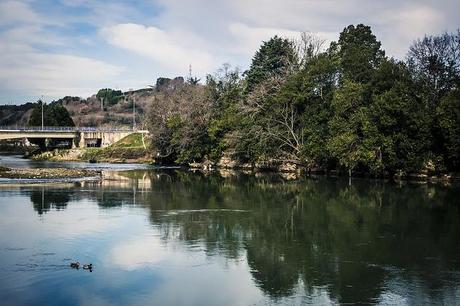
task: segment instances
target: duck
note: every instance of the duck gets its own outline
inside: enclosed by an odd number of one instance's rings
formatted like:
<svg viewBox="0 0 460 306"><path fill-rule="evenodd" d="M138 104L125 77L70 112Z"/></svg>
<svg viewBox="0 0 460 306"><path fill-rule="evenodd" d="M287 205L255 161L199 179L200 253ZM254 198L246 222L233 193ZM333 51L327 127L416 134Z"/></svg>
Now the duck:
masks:
<svg viewBox="0 0 460 306"><path fill-rule="evenodd" d="M80 263L78 262L74 262L70 263L70 265L71 268L79 269L80 265Z"/></svg>
<svg viewBox="0 0 460 306"><path fill-rule="evenodd" d="M84 264L83 266L83 269L88 270L92 270L92 263L88 264Z"/></svg>

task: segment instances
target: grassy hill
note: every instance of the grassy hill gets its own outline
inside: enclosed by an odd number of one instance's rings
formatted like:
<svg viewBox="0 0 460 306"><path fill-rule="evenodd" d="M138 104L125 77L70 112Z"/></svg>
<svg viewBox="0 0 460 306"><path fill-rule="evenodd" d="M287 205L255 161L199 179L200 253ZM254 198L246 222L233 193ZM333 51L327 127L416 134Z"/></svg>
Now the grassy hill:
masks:
<svg viewBox="0 0 460 306"><path fill-rule="evenodd" d="M86 148L80 159L87 161L121 162L150 162L150 157L148 145L148 140L143 138L147 138L139 133L134 133L105 148Z"/></svg>

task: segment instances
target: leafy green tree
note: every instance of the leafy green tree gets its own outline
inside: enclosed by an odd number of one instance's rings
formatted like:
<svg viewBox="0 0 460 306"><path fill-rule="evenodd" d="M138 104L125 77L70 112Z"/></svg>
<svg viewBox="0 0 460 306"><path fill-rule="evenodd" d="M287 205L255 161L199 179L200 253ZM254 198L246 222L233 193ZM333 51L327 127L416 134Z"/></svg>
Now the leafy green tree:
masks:
<svg viewBox="0 0 460 306"><path fill-rule="evenodd" d="M292 42L285 38L275 36L268 41L263 43L259 50L255 54L252 60L250 68L246 73L247 91L250 92L258 85L270 77L277 76L285 76L296 62L296 53Z"/></svg>
<svg viewBox="0 0 460 306"><path fill-rule="evenodd" d="M303 136L305 139L305 144L302 149L302 157L306 160L308 167L320 167L327 168L331 159L329 153L325 148L330 134L328 123L331 116L331 104L334 92L336 88L337 68L337 62L334 57L329 56L329 54L324 53L317 56L311 60L303 71L299 73L303 77L299 80L303 86L299 88L299 95L303 93L305 101L305 105L302 114L302 119L304 127L303 132Z"/></svg>
<svg viewBox="0 0 460 306"><path fill-rule="evenodd" d="M414 85L409 71L404 63L386 59L375 73L372 83L373 98L369 110L371 119L378 131L379 153L382 157L382 168L390 173L394 173L398 170L409 171L417 171L423 168L424 163L429 159L428 153L431 143L430 125L431 119L424 104L416 97Z"/></svg>
<svg viewBox="0 0 460 306"><path fill-rule="evenodd" d="M254 56L249 70L241 77L239 71L225 64L215 75L208 75L204 86L190 80L160 78L157 82L150 117L150 130L158 156L180 163L208 160L216 161L227 155L242 162L290 162L309 167L329 168L340 167L352 171L366 172L378 175L385 173L392 174L397 171L414 172L427 169L434 164L436 169L459 169L459 76L459 34L451 34L429 37L415 43L410 50L407 64L386 57L370 27L361 24L347 26L326 52L322 51L322 41L304 34L300 41L292 41L276 36L263 44Z"/></svg>
<svg viewBox="0 0 460 306"><path fill-rule="evenodd" d="M120 90L115 90L107 88L105 89L100 89L96 95L96 96L99 100L103 99L103 102L104 106L111 106L116 104L121 100L123 99L123 92Z"/></svg>
<svg viewBox="0 0 460 306"><path fill-rule="evenodd" d="M232 68L229 64L225 64L218 70L216 75L207 75L206 86L210 100L212 101L211 120L208 129L209 138L212 142L211 147L210 158L215 160L219 159L224 153L235 155L234 131L240 128L242 123L243 118L238 111L238 103L242 101L243 86L243 82L240 76L240 71L236 68Z"/></svg>
<svg viewBox="0 0 460 306"><path fill-rule="evenodd" d="M441 129L443 138L443 153L446 163L449 168L457 171L460 170L460 90L458 89L451 92L442 99L437 109L437 115L439 119L439 125Z"/></svg>
<svg viewBox="0 0 460 306"><path fill-rule="evenodd" d="M330 154L338 160L339 164L347 169L351 176L353 170L360 166L375 172L381 169L381 161L378 144L376 140L377 131L370 119L368 105L366 105L364 97L365 90L363 85L348 80L344 80L342 87L335 92L332 102L332 116L329 122L330 134L330 138L327 145Z"/></svg>
<svg viewBox="0 0 460 306"><path fill-rule="evenodd" d="M52 103L48 105L46 104L43 105L44 123L45 126L52 126L71 127L75 125L70 115L66 108L59 103ZM38 102L34 107L29 120L28 124L29 126L38 127L42 125L42 101L38 101Z"/></svg>
<svg viewBox="0 0 460 306"><path fill-rule="evenodd" d="M456 96L455 91L457 91L460 85L460 29L455 33L444 33L440 35L436 35L426 36L422 39L416 40L410 48L407 58L407 64L410 69L414 82L415 80L417 97L424 103L428 110L431 119L429 124L433 141L430 149L436 166L441 169L445 167L458 167L452 158L456 156L454 147L456 147L451 136L456 134L452 129L455 125L455 104ZM454 113L449 113L449 111L454 111Z"/></svg>
<svg viewBox="0 0 460 306"><path fill-rule="evenodd" d="M371 80L373 72L380 64L385 57L385 52L381 48L381 44L372 32L370 27L360 24L356 26L350 25L341 32L338 42L333 42L330 47L330 51L335 54L340 58L341 71L344 79L350 80L354 82L363 83L367 83Z"/></svg>
<svg viewBox="0 0 460 306"><path fill-rule="evenodd" d="M324 148L329 134L328 121L330 117L330 107L333 90L336 84L337 66L333 58L325 54L319 54L309 59L303 69L290 75L286 81L272 78L270 83L265 83L253 91L247 98L243 108L249 118L252 118L250 133L258 155L265 158L273 158L277 160L290 162L311 167L323 166L327 164L329 158Z"/></svg>

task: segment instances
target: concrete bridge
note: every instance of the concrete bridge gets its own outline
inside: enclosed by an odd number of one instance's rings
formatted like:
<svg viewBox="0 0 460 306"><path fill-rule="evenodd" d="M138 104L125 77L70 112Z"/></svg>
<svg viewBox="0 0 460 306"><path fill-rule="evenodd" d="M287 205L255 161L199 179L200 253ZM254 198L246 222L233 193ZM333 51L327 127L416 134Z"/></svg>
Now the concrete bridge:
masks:
<svg viewBox="0 0 460 306"><path fill-rule="evenodd" d="M106 147L114 143L131 134L136 133L148 134L148 131L144 130L123 129L111 128L77 127L0 127L0 140L25 139L51 139L71 141L73 147L85 148L86 147Z"/></svg>

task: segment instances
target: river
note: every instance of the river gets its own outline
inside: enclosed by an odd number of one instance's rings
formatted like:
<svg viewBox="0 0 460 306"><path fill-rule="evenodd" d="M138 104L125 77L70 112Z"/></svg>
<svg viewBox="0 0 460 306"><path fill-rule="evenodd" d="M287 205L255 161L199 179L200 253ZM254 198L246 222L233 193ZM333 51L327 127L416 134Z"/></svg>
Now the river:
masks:
<svg viewBox="0 0 460 306"><path fill-rule="evenodd" d="M227 172L204 175L177 169L157 169L145 166L31 162L14 157L1 156L2 165L18 167L68 166L99 167L111 171L106 180L99 182L20 184L0 183L0 305L291 305L370 304L393 305L459 305L460 299L460 187L452 186L385 182L354 179L351 183L347 180L320 177L288 181L275 174L250 175ZM77 260L82 263L93 263L93 270L70 269L70 262Z"/></svg>

